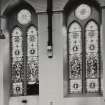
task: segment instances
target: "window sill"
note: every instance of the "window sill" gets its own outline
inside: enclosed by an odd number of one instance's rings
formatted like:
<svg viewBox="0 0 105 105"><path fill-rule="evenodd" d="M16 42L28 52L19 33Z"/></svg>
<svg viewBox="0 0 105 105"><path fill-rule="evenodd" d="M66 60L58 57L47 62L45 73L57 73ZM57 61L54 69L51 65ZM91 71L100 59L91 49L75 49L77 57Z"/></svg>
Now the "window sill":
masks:
<svg viewBox="0 0 105 105"><path fill-rule="evenodd" d="M75 97L73 98L78 97L80 98L81 96L81 98L86 97L103 97L103 93L102 92L100 93L85 93L87 94L78 93L68 94L63 97L66 98L72 98Z"/></svg>

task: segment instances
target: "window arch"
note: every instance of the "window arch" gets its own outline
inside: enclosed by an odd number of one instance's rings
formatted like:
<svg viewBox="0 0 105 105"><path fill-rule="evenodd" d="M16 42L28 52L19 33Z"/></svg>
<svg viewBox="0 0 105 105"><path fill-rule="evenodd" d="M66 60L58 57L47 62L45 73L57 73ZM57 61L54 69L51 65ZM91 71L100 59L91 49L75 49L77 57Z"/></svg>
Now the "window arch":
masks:
<svg viewBox="0 0 105 105"><path fill-rule="evenodd" d="M70 25L69 30L69 35L68 33L69 39L69 75L70 73L69 78L69 89L70 93L81 93L82 91L82 54L81 56L82 50L82 45L81 41L82 43L81 38L82 33L81 30L82 32L81 26L76 22L74 22Z"/></svg>
<svg viewBox="0 0 105 105"><path fill-rule="evenodd" d="M34 95L38 95L39 93L39 80L38 76L39 72L39 60L38 49L38 45L37 20L37 16L34 9L28 4L27 3L23 1L16 5L16 7L11 7L15 9L9 9L6 16L7 16L7 27L10 33L10 62L11 76L10 80L13 80L11 81L10 92L11 96L19 96ZM14 11L15 10L17 11Z"/></svg>
<svg viewBox="0 0 105 105"><path fill-rule="evenodd" d="M64 88L66 88L66 91L64 91L64 96L81 96L79 95L91 96L102 95L101 76L101 58L100 39L100 27L101 23L100 18L100 11L98 7L95 7L95 5L91 5L91 3L83 2L78 3L74 8L72 8L70 12L69 12L67 8L69 8L68 6L64 8L64 15L68 16L65 19L65 21L67 29L68 29L67 36L67 47L66 52L67 50L67 56L66 54L67 61L64 60ZM65 74L68 77L66 78L65 79ZM97 18L95 18L94 14L95 14Z"/></svg>
<svg viewBox="0 0 105 105"><path fill-rule="evenodd" d="M92 20L88 22L86 26L86 34L85 32L86 40L86 77L87 81L86 79L87 92L97 92L99 89L99 81L98 83L99 79L99 75L100 77L99 72L100 72L99 69L99 31L98 26L95 21Z"/></svg>
<svg viewBox="0 0 105 105"><path fill-rule="evenodd" d="M19 94L21 94L22 96L23 92L23 78L24 74L23 69L23 52L22 48L23 42L22 44L23 39L22 36L23 34L21 29L17 26L14 28L13 29L11 35L12 35L11 40L11 47L12 45L11 49L12 47L11 56L11 64L12 68L11 66L12 70L11 69L12 73L11 76L12 80L12 84L11 82L12 87L12 91L13 89L12 94L16 95ZM18 90L18 94L17 92Z"/></svg>
<svg viewBox="0 0 105 105"><path fill-rule="evenodd" d="M32 94L36 94L40 93L37 91L36 90L40 90L38 89L39 87L39 80L38 76L39 78L38 72L39 74L39 62L38 47L38 38L37 29L34 25L30 25L27 29L27 92L29 95ZM33 87L34 87L34 88L31 88ZM34 89L35 88L35 91L34 90Z"/></svg>
<svg viewBox="0 0 105 105"><path fill-rule="evenodd" d="M28 84L34 84L35 82L39 82L38 77L38 67L39 69L38 64L38 39L37 30L35 26L31 25L31 27L30 25L27 31L27 66L28 72L27 70L28 74Z"/></svg>

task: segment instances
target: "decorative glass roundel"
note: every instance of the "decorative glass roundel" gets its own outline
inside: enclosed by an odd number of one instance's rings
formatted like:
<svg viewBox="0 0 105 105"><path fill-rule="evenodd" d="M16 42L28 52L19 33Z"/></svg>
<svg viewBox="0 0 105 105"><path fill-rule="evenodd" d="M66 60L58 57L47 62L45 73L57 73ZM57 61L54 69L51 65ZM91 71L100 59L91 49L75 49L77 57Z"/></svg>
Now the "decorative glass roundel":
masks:
<svg viewBox="0 0 105 105"><path fill-rule="evenodd" d="M17 19L19 23L23 25L28 24L31 20L31 15L30 11L26 9L22 9L22 11L21 9L17 15Z"/></svg>
<svg viewBox="0 0 105 105"><path fill-rule="evenodd" d="M90 15L91 13L91 9L88 5L84 4L81 4L80 7L79 5L75 11L75 16L81 20L87 19Z"/></svg>

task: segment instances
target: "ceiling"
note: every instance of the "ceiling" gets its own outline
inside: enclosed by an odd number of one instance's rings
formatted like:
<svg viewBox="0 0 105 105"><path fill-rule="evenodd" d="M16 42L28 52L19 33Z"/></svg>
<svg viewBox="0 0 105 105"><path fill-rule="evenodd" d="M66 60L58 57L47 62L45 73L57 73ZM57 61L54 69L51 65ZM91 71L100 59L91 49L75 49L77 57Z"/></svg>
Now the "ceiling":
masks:
<svg viewBox="0 0 105 105"><path fill-rule="evenodd" d="M47 4L47 0L24 0L27 1L29 3L35 8L36 12L45 12L46 10ZM69 0L53 0L53 10L55 11L59 11L63 9L66 4ZM1 4L0 2L2 9L3 12L7 7L9 5L15 5L13 4L17 2L20 0L0 0ZM105 6L105 0L98 0L101 5L101 6Z"/></svg>

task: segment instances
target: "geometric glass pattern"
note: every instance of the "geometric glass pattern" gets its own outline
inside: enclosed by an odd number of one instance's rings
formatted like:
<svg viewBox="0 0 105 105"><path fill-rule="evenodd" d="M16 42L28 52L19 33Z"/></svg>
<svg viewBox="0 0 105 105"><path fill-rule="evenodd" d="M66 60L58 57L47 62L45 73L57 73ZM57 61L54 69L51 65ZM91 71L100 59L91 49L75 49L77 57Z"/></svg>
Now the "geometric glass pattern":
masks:
<svg viewBox="0 0 105 105"><path fill-rule="evenodd" d="M99 78L99 57L98 53L99 49L98 50L99 46L98 47L99 43L98 38L99 35L98 28L97 24L93 21L92 21L88 22L88 23L86 27L86 31L85 35L86 39L86 84L87 92L98 92L99 90L99 82L98 84Z"/></svg>
<svg viewBox="0 0 105 105"><path fill-rule="evenodd" d="M23 93L23 89L22 89L24 76L23 65L23 56L22 43L23 39L22 36L22 32L20 28L19 27L15 27L12 32L11 35L12 33L12 43L11 41L12 47L12 54L11 58L12 62L12 91L14 92L11 92L15 95L22 95Z"/></svg>
<svg viewBox="0 0 105 105"><path fill-rule="evenodd" d="M32 26L30 26L27 31L27 83L30 84L36 84L34 83L38 84L39 83L38 74L39 69L38 64L39 66L38 62L39 64L38 57L38 36L36 27Z"/></svg>
<svg viewBox="0 0 105 105"><path fill-rule="evenodd" d="M82 5L79 5L75 11L75 13L76 17L80 19L81 20L87 19L90 15L91 13L91 9L88 5L84 4L80 4Z"/></svg>
<svg viewBox="0 0 105 105"><path fill-rule="evenodd" d="M81 33L82 35L81 30L82 32L81 27L77 22L73 22L70 27L69 30L69 92L72 93L81 93L82 91L82 57L81 52L82 54L82 48Z"/></svg>
<svg viewBox="0 0 105 105"><path fill-rule="evenodd" d="M26 9L22 9L22 11L21 9L17 15L17 19L19 23L23 25L28 24L31 20L31 15L30 11Z"/></svg>

